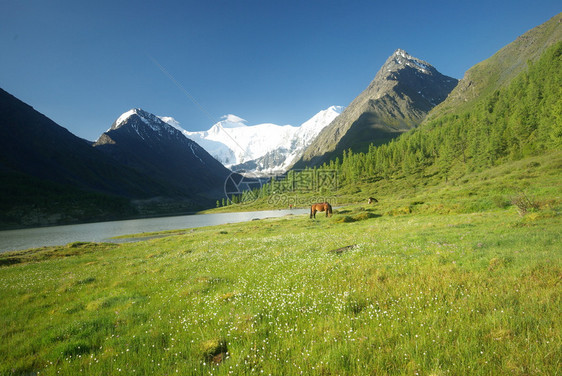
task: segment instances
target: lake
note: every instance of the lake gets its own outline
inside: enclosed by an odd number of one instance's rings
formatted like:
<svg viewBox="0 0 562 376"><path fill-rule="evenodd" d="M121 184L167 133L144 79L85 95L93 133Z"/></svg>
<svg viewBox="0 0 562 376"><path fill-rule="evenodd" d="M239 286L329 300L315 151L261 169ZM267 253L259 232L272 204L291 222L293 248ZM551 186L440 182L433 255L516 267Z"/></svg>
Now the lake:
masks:
<svg viewBox="0 0 562 376"><path fill-rule="evenodd" d="M0 252L50 246L63 245L78 241L95 242L113 241L109 238L124 235L200 227L248 221L255 219L261 219L271 217L279 217L291 214L301 214L308 213L309 209L294 209L290 210L279 210L244 212L203 214L140 219L104 222L59 226L0 231Z"/></svg>

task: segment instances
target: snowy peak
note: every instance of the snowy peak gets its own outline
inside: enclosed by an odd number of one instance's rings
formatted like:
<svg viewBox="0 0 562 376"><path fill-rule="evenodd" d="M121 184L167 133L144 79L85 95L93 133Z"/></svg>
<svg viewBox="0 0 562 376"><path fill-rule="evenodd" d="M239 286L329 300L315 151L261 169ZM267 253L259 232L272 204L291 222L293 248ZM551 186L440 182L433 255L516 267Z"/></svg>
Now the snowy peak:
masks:
<svg viewBox="0 0 562 376"><path fill-rule="evenodd" d="M172 117L158 116L159 119L168 124L181 131L180 123Z"/></svg>
<svg viewBox="0 0 562 376"><path fill-rule="evenodd" d="M141 109L132 109L128 111L119 116L119 118L114 122L109 130L116 129L120 128L131 116L136 115L137 111Z"/></svg>
<svg viewBox="0 0 562 376"><path fill-rule="evenodd" d="M213 125L207 132L209 134L215 134L224 133L224 129L229 129L242 128L247 127L246 120L239 117L235 115L230 114L222 117L220 121Z"/></svg>
<svg viewBox="0 0 562 376"><path fill-rule="evenodd" d="M342 106L332 106L327 109L319 112L300 126L300 130L303 131L306 129L309 129L318 132L328 124L346 108Z"/></svg>
<svg viewBox="0 0 562 376"><path fill-rule="evenodd" d="M402 49L397 49L388 59L381 70L382 71L390 72L394 71L408 67L412 68L424 74L432 74L437 71L432 65L422 60L412 56Z"/></svg>
<svg viewBox="0 0 562 376"><path fill-rule="evenodd" d="M198 155L197 149L202 148L219 162L228 167L260 173L267 173L285 171L291 164L324 128L330 123L343 111L344 107L338 106L333 106L319 112L299 127L267 123L248 125L246 120L236 115L230 114L224 116L206 131L190 132L182 128L179 122L172 117L166 116L157 116L138 108L131 109L119 116L110 129L99 138L95 145L117 144L126 134L127 139L135 138L140 142L153 145L164 141L169 142L173 139L181 138L194 155Z"/></svg>
<svg viewBox="0 0 562 376"><path fill-rule="evenodd" d="M163 121L154 115L143 110L139 108L135 108L128 111L119 116L119 118L115 121L110 129L113 130L119 128L128 122L133 117L137 117L144 123L152 127L157 124L161 123Z"/></svg>
<svg viewBox="0 0 562 376"><path fill-rule="evenodd" d="M130 149L131 155L137 152L141 153L142 148L147 148L156 153L164 152L185 158L188 154L191 158L195 158L202 166L211 165L219 165L202 147L192 140L184 136L179 122L172 117L158 116L143 110L139 108L135 108L128 111L119 116L110 129L101 135L93 146L112 145L127 145ZM209 163L209 159L214 161Z"/></svg>
<svg viewBox="0 0 562 376"><path fill-rule="evenodd" d="M246 120L232 114L224 115L221 119L220 124L225 127L235 127L246 126Z"/></svg>
<svg viewBox="0 0 562 376"><path fill-rule="evenodd" d="M181 134L174 125L179 126L179 123L170 117L160 117L138 108L134 108L120 115L116 121L112 125L105 134L113 132L121 129L135 132L140 138L145 139L155 134L162 136L166 135L171 136L177 136ZM97 140L99 142L101 138Z"/></svg>
<svg viewBox="0 0 562 376"><path fill-rule="evenodd" d="M223 192L225 179L232 173L199 146L187 138L177 128L180 123L170 117L160 117L135 107L119 116L110 129L102 134L93 146L125 166L146 176L154 177L166 191L166 195L173 197L186 197L190 200L196 200L206 202L220 196Z"/></svg>
<svg viewBox="0 0 562 376"><path fill-rule="evenodd" d="M245 120L235 115L230 114L223 117L207 131L194 132L182 131L185 136L196 142L222 163L228 167L235 169L240 168L259 173L268 173L274 171L285 170L296 156L302 152L318 134L328 124L343 111L343 107L333 106L325 110L321 111L299 127L288 125L278 125L270 123L265 123L253 125L247 125Z"/></svg>

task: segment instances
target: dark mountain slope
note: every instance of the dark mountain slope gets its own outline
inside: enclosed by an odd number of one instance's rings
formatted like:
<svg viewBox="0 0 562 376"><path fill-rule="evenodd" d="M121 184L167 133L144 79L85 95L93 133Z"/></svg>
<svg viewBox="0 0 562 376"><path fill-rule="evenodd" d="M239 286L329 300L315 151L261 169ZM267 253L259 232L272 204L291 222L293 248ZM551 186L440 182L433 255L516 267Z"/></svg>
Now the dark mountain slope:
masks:
<svg viewBox="0 0 562 376"><path fill-rule="evenodd" d="M181 135L180 141L171 140L169 144L149 142L145 144L138 140L128 140L124 129L105 133L103 138L114 144L102 151L103 147L93 147L92 143L79 138L5 91L0 89L0 203L0 228L47 225L116 219L144 215L179 213L214 206L216 198L224 196L223 188L226 178L230 172L198 146Z"/></svg>
<svg viewBox="0 0 562 376"><path fill-rule="evenodd" d="M0 187L0 228L5 227L37 226L121 218L137 215L137 210L129 203L132 197L145 198L159 194L158 184L151 179L131 169L119 165L112 159L95 149L86 141L75 136L29 106L5 91L0 89Z"/></svg>
<svg viewBox="0 0 562 376"><path fill-rule="evenodd" d="M188 198L199 204L206 203L214 203L218 197L224 195L224 181L232 173L196 143L186 137L177 129L164 122L156 116L140 109L134 109L122 115L94 144L94 148L104 153L124 165L164 183L169 189L169 195Z"/></svg>
<svg viewBox="0 0 562 376"><path fill-rule="evenodd" d="M86 141L76 136L0 88L0 128L2 135L0 139L0 170L4 172L13 172L64 185L68 185L80 189L128 197L148 197L158 192L146 183L146 177L130 169L119 166L110 158L95 149Z"/></svg>

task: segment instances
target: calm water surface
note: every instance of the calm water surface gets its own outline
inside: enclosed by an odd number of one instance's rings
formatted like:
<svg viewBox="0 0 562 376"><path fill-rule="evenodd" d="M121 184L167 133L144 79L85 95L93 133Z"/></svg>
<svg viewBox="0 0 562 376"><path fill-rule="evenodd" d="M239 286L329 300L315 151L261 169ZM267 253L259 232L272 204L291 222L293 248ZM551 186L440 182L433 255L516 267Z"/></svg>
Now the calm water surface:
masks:
<svg viewBox="0 0 562 376"><path fill-rule="evenodd" d="M254 219L261 219L269 217L278 217L290 214L302 214L307 213L309 209L293 209L289 210L255 211L251 212L222 213L191 215L118 221L36 228L0 231L0 252L66 244L78 241L98 242L109 241L113 237L131 234L200 227L247 221Z"/></svg>

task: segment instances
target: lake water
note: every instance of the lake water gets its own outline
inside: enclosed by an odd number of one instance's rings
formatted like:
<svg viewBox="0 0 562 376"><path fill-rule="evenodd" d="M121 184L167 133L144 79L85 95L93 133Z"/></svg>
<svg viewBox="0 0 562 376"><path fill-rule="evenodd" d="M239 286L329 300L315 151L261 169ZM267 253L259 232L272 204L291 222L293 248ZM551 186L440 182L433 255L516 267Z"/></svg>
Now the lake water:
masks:
<svg viewBox="0 0 562 376"><path fill-rule="evenodd" d="M133 234L200 227L248 221L255 219L261 219L271 217L279 217L291 214L297 215L307 213L309 209L294 209L290 210L255 211L251 212L221 213L190 215L105 222L48 227L0 231L0 252L15 250L20 250L45 246L63 245L77 241L98 242L111 241L110 238L118 236Z"/></svg>

